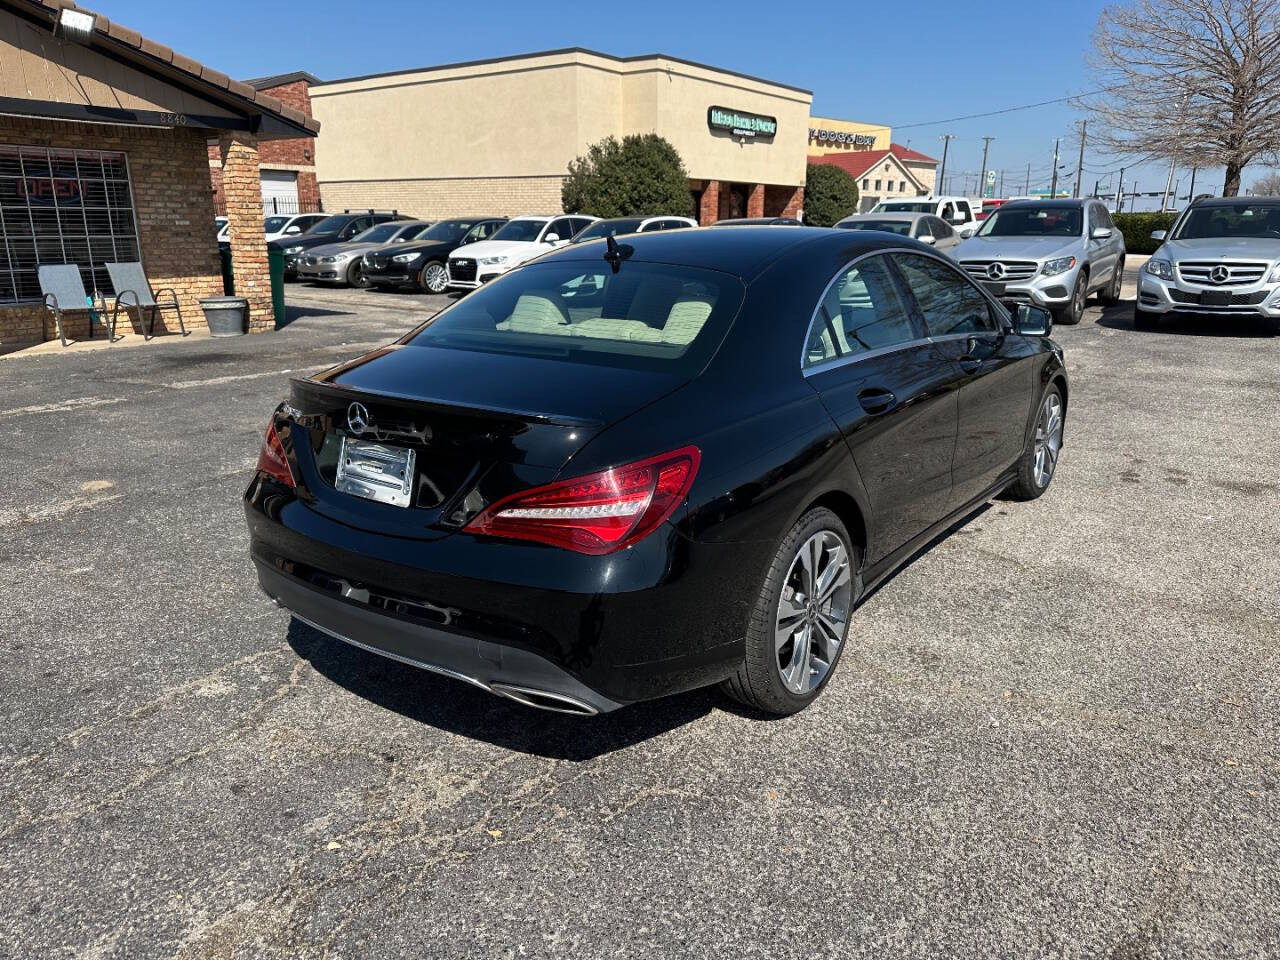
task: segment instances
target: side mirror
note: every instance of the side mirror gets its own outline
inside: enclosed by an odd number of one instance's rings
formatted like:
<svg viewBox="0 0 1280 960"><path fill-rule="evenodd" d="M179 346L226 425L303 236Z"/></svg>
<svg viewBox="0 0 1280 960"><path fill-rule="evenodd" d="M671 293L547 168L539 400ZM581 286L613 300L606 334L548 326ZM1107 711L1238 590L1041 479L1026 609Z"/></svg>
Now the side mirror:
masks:
<svg viewBox="0 0 1280 960"><path fill-rule="evenodd" d="M545 243L552 244L559 242L560 238L556 233L552 232L545 235L544 240Z"/></svg>
<svg viewBox="0 0 1280 960"><path fill-rule="evenodd" d="M1164 230L1156 230L1151 232L1150 239L1159 242L1163 242L1166 238L1167 232Z"/></svg>
<svg viewBox="0 0 1280 960"><path fill-rule="evenodd" d="M977 224L970 224L957 228L958 235L963 239L967 239L973 236L977 228Z"/></svg>
<svg viewBox="0 0 1280 960"><path fill-rule="evenodd" d="M295 224L288 227L285 232L288 235L295 235L303 233L301 227Z"/></svg>
<svg viewBox="0 0 1280 960"><path fill-rule="evenodd" d="M1091 239L1096 240L1105 240L1110 238L1113 232L1110 228L1102 227L1098 227L1093 229L1090 235Z"/></svg>
<svg viewBox="0 0 1280 960"><path fill-rule="evenodd" d="M934 245L936 242L936 238L930 234L922 234L917 238L919 241L928 245Z"/></svg>
<svg viewBox="0 0 1280 960"><path fill-rule="evenodd" d="M1028 304L1018 304L1014 316L1014 328L1017 333L1026 336L1047 336L1051 333L1053 324L1051 313L1046 309Z"/></svg>

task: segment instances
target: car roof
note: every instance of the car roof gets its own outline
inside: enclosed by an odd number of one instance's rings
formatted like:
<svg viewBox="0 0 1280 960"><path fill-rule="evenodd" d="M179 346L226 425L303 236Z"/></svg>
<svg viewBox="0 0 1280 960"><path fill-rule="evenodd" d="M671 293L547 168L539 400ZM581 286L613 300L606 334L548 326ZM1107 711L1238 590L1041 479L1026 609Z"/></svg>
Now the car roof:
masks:
<svg viewBox="0 0 1280 960"><path fill-rule="evenodd" d="M767 225L746 225L734 230L674 230L628 235L623 245L633 250L627 260L676 264L718 271L738 276L749 282L780 257L800 247L812 244L816 250L825 244L833 248L848 249L852 246L869 250L903 243L903 238L871 231L852 231L827 228L799 226L786 230L776 230ZM561 247L538 258L538 264L559 261L595 261L602 258L607 244L602 238Z"/></svg>
<svg viewBox="0 0 1280 960"><path fill-rule="evenodd" d="M912 221L932 215L926 211L885 211L878 213L870 213L856 214L843 218L838 222L861 221Z"/></svg>
<svg viewBox="0 0 1280 960"><path fill-rule="evenodd" d="M1070 198L1042 199L1028 199L1012 200L1002 206L1002 210L1012 207L1027 207L1031 206L1040 207L1075 208L1081 208L1089 202L1100 202L1090 198L1076 199Z"/></svg>
<svg viewBox="0 0 1280 960"><path fill-rule="evenodd" d="M797 220L786 217L749 217L745 218L725 218L716 221L713 225L788 225L799 224Z"/></svg>
<svg viewBox="0 0 1280 960"><path fill-rule="evenodd" d="M1280 204L1280 197L1263 196L1245 197L1217 197L1193 201L1198 206L1222 206L1255 205Z"/></svg>

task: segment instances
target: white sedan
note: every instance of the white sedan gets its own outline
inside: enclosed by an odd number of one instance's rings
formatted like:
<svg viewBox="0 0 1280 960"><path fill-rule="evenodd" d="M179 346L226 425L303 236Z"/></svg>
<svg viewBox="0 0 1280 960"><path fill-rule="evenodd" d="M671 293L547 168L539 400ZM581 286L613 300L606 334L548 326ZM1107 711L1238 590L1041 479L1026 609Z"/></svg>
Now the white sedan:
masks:
<svg viewBox="0 0 1280 960"><path fill-rule="evenodd" d="M515 267L553 248L568 242L570 238L598 218L582 215L559 216L523 216L512 218L488 239L461 247L450 254L447 263L449 289L464 290L474 289Z"/></svg>

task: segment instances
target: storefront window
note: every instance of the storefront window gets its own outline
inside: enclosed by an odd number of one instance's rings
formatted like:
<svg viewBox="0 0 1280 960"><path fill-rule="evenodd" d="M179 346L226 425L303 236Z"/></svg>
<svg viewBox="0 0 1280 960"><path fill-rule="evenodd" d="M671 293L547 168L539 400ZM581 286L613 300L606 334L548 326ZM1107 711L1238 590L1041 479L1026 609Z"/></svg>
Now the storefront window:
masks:
<svg viewBox="0 0 1280 960"><path fill-rule="evenodd" d="M0 304L41 300L36 270L41 264L74 264L79 265L87 292L115 293L104 265L111 262L128 262L140 260L133 198L126 155L117 152L0 145Z"/></svg>

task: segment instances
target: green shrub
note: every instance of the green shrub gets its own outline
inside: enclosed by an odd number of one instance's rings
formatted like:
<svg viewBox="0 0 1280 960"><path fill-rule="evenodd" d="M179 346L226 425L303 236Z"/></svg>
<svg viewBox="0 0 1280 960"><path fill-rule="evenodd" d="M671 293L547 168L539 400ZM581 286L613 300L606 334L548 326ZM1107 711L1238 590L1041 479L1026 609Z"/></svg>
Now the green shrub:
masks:
<svg viewBox="0 0 1280 960"><path fill-rule="evenodd" d="M562 203L565 213L580 213L605 218L642 215L690 215L693 205L687 174L679 154L669 141L655 134L627 135L620 141L611 136L589 146L586 155L569 162L568 176L562 187Z"/></svg>
<svg viewBox="0 0 1280 960"><path fill-rule="evenodd" d="M1150 238L1151 232L1157 230L1169 230L1178 216L1174 213L1146 212L1112 214L1112 218L1116 226L1123 233L1127 254L1153 254L1160 244Z"/></svg>
<svg viewBox="0 0 1280 960"><path fill-rule="evenodd" d="M859 193L856 182L853 177L840 167L824 164L808 164L804 192L804 220L806 224L817 226L831 226L841 219L858 212Z"/></svg>

